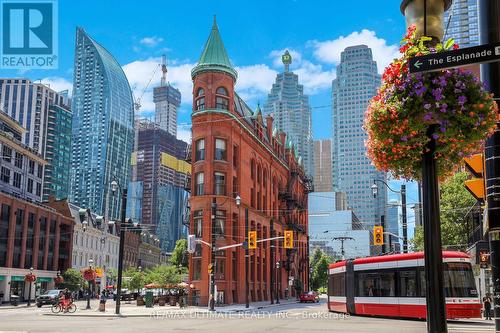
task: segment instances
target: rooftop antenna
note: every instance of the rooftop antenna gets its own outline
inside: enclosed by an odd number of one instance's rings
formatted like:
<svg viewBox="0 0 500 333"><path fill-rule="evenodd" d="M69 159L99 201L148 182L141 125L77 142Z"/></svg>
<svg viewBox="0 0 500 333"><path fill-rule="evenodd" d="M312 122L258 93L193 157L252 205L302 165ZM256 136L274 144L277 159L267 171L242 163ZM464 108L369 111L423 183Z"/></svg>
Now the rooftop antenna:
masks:
<svg viewBox="0 0 500 333"><path fill-rule="evenodd" d="M165 86L166 84L166 77L168 70L167 71L166 61L166 57L165 53L162 57L162 62L161 66L162 74L161 82L161 86Z"/></svg>

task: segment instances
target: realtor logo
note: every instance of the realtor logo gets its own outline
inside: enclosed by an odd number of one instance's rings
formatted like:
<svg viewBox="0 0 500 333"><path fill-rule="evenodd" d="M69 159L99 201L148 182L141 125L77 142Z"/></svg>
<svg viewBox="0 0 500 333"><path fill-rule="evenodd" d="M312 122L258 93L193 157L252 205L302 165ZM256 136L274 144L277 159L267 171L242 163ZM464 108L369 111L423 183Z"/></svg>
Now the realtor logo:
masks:
<svg viewBox="0 0 500 333"><path fill-rule="evenodd" d="M57 32L57 0L0 0L0 15L2 22L0 26L1 31L0 36L0 68L5 69L52 69L57 68L58 37Z"/></svg>

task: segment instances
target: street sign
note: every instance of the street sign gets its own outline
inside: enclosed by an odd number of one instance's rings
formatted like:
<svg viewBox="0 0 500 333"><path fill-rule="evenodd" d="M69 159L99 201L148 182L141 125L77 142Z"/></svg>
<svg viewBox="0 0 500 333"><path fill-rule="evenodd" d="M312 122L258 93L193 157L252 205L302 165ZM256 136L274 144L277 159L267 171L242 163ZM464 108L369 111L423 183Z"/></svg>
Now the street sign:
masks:
<svg viewBox="0 0 500 333"><path fill-rule="evenodd" d="M489 44L437 53L411 58L409 64L409 69L410 73L414 73L432 71L463 66L471 64L500 61L500 43L495 43L493 44Z"/></svg>

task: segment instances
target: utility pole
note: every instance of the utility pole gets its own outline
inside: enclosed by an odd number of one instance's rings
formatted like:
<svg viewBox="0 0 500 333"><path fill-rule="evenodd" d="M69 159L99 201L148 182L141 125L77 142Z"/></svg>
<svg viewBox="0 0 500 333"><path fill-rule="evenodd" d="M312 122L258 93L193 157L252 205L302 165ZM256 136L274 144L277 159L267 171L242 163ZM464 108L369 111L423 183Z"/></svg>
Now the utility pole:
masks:
<svg viewBox="0 0 500 333"><path fill-rule="evenodd" d="M339 240L341 243L341 250L342 260L346 260L345 259L344 242L348 240L355 240L354 238L350 237L335 237L331 239L334 240Z"/></svg>
<svg viewBox="0 0 500 333"><path fill-rule="evenodd" d="M500 120L499 115L497 115L497 127L493 135L485 141L485 171L486 193L487 216L489 227L490 259L492 271L493 289L494 295L493 299L494 305L495 328L497 332L500 331L500 128L499 130ZM497 43L500 42L500 0L479 0L479 7L480 37L481 44ZM495 100L500 105L500 62L494 62L481 65L481 78L493 95Z"/></svg>
<svg viewBox="0 0 500 333"><path fill-rule="evenodd" d="M274 304L274 289L273 291L274 285L274 274L273 274L275 258L273 241L269 241L270 245L270 254L271 260L268 261L270 266L270 284L269 288L270 292L270 298L271 304ZM274 232L274 218L271 218L270 223L270 234L271 238L275 237Z"/></svg>
<svg viewBox="0 0 500 333"><path fill-rule="evenodd" d="M246 243L245 250L245 303L246 303L245 307L249 309L249 251L248 246L249 246L248 242L249 220L249 211L247 207L245 209L245 239Z"/></svg>
<svg viewBox="0 0 500 333"><path fill-rule="evenodd" d="M403 240L403 253L407 253L408 251L408 245L407 224L407 216L406 195L406 185L402 183L400 192L401 192L402 213L402 220ZM389 238L391 237L390 235Z"/></svg>
<svg viewBox="0 0 500 333"><path fill-rule="evenodd" d="M217 269L216 266L216 258L215 260L216 252L216 214L217 208L216 197L213 198L211 209L212 207L211 223L212 221L211 230L212 239L211 242L212 246L211 247L211 254L212 272L210 278L210 300L209 298L210 306L210 311L215 311L215 273Z"/></svg>

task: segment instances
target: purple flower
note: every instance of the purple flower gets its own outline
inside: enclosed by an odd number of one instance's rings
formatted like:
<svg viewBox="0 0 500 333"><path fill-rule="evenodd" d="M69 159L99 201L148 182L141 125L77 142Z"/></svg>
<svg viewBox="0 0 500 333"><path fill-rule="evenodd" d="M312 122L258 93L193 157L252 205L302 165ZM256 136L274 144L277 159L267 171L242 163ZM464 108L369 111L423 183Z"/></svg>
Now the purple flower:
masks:
<svg viewBox="0 0 500 333"><path fill-rule="evenodd" d="M437 88L433 90L432 93L436 100L439 101L443 99L442 90L441 88Z"/></svg>
<svg viewBox="0 0 500 333"><path fill-rule="evenodd" d="M430 113L426 113L428 114L425 114L423 118L425 120L423 121L428 121L432 119L432 114Z"/></svg>
<svg viewBox="0 0 500 333"><path fill-rule="evenodd" d="M428 110L431 108L431 104L427 103L425 105L424 103L424 107L427 111Z"/></svg>
<svg viewBox="0 0 500 333"><path fill-rule="evenodd" d="M401 141L405 141L404 142L408 141L408 137L406 136L402 136L401 139Z"/></svg>
<svg viewBox="0 0 500 333"><path fill-rule="evenodd" d="M440 130L443 134L446 130L446 128L442 126L441 128L440 126Z"/></svg>
<svg viewBox="0 0 500 333"><path fill-rule="evenodd" d="M464 96L462 95L458 97L458 103L463 106L467 100L468 99Z"/></svg>
<svg viewBox="0 0 500 333"><path fill-rule="evenodd" d="M432 134L433 139L437 140L439 137L439 135L434 133L435 134Z"/></svg>
<svg viewBox="0 0 500 333"><path fill-rule="evenodd" d="M454 91L455 94L458 94L462 92L462 90L460 89L455 88Z"/></svg>
<svg viewBox="0 0 500 333"><path fill-rule="evenodd" d="M439 81L440 86L445 87L447 84L446 77L442 76L440 78L440 83Z"/></svg>

